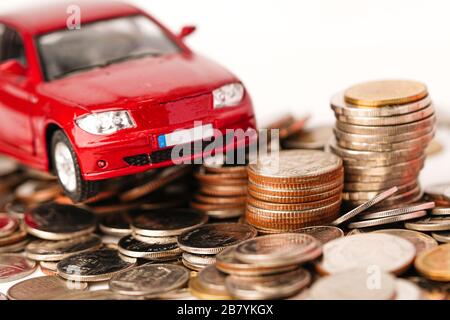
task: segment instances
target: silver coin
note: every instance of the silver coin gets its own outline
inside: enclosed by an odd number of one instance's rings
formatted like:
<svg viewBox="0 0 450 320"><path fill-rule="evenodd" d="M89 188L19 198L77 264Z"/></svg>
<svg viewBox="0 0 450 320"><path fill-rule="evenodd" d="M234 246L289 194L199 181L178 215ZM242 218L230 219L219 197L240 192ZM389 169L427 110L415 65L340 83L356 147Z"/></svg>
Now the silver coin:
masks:
<svg viewBox="0 0 450 320"><path fill-rule="evenodd" d="M413 244L409 241L399 237L388 234L374 233L366 233L348 236L331 241L323 246L323 258L317 265L318 270L322 273L329 274L334 274L356 268L367 268L371 266L376 266L378 268L387 272L400 273L407 269L413 261L416 254L416 250Z"/></svg>
<svg viewBox="0 0 450 320"><path fill-rule="evenodd" d="M379 230L375 230L370 232L388 234L400 237L405 239L409 241L415 246L416 250L416 255L420 255L419 254L438 245L435 239L434 239L428 235L421 232L411 230L403 229L383 229Z"/></svg>
<svg viewBox="0 0 450 320"><path fill-rule="evenodd" d="M215 254L220 252L227 247L235 245L243 241L256 237L257 231L249 225L236 223L218 223L214 224L209 224L198 227L190 231L185 232L178 237L178 244L183 251L196 254Z"/></svg>
<svg viewBox="0 0 450 320"><path fill-rule="evenodd" d="M177 241L177 237L152 237L144 236L134 233L132 233L132 237L142 242L150 244L161 244L176 243Z"/></svg>
<svg viewBox="0 0 450 320"><path fill-rule="evenodd" d="M248 240L242 243L237 246L234 253L236 257L243 262L256 264L260 266L275 267L285 265L299 264L303 262L312 260L321 255L321 242L309 234L293 233L286 233L281 234L267 235Z"/></svg>
<svg viewBox="0 0 450 320"><path fill-rule="evenodd" d="M65 279L76 281L84 281L88 282L95 281L102 281L109 280L114 275L119 272L130 268L134 266L134 263L127 262L120 258L117 250L109 249L101 249L73 255L60 261L57 265L57 272L59 276Z"/></svg>
<svg viewBox="0 0 450 320"><path fill-rule="evenodd" d="M90 233L94 231L96 227L96 219L93 213L89 211L73 205L63 205L55 203L46 203L33 208L28 211L25 216L25 223L27 232L39 238L47 240L63 240L70 239Z"/></svg>
<svg viewBox="0 0 450 320"><path fill-rule="evenodd" d="M340 228L332 226L314 226L312 227L308 227L299 229L294 231L294 232L299 233L309 234L318 240L323 244L324 244L330 241L344 236L344 233Z"/></svg>
<svg viewBox="0 0 450 320"><path fill-rule="evenodd" d="M440 232L434 232L431 234L434 239L442 243L449 243L450 241L450 231L444 231Z"/></svg>
<svg viewBox="0 0 450 320"><path fill-rule="evenodd" d="M154 296L161 294L166 293L184 286L189 281L189 271L185 268L180 266L168 264L147 264L142 266L133 268L119 273L110 279L109 286L112 291L125 295Z"/></svg>
<svg viewBox="0 0 450 320"><path fill-rule="evenodd" d="M411 161L401 163L390 166L371 167L359 166L346 166L345 170L346 175L352 175L361 174L373 176L386 176L386 175L392 178L396 176L404 176L408 172L415 173L422 168L425 160L425 156L421 156Z"/></svg>
<svg viewBox="0 0 450 320"><path fill-rule="evenodd" d="M400 204L391 206L376 210L367 211L358 216L358 220L368 220L372 219L390 217L409 213L419 211L431 209L435 206L434 202L423 202L421 203L416 203L404 205Z"/></svg>
<svg viewBox="0 0 450 320"><path fill-rule="evenodd" d="M204 265L206 266L215 264L216 260L215 255L206 255L192 254L187 252L183 252L182 257L182 259L186 261L191 264L198 265Z"/></svg>
<svg viewBox="0 0 450 320"><path fill-rule="evenodd" d="M279 299L289 297L294 295L304 288L310 283L311 279L309 272L303 269L298 269L290 272L260 277L245 277L232 275L226 278L226 287L229 293L235 298L239 299L262 300Z"/></svg>
<svg viewBox="0 0 450 320"><path fill-rule="evenodd" d="M331 225L336 226L337 226L345 222L371 207L376 204L384 200L392 195L398 191L398 187L393 187L381 193L365 203L358 206L340 217L331 223Z"/></svg>
<svg viewBox="0 0 450 320"><path fill-rule="evenodd" d="M330 102L331 106L335 113L345 115L361 117L381 117L392 116L414 112L422 109L426 107L431 104L431 98L428 96L422 99L415 102L399 105L394 105L379 107L363 107L363 108L356 106L350 104L345 101L343 92L339 92L332 97Z"/></svg>
<svg viewBox="0 0 450 320"><path fill-rule="evenodd" d="M396 291L396 281L394 277L388 273L379 271L376 266L374 267L358 268L349 270L321 278L314 283L310 289L309 294L310 298L314 300L389 300L394 298ZM376 281L370 282L371 276L374 280L376 275Z"/></svg>
<svg viewBox="0 0 450 320"><path fill-rule="evenodd" d="M405 227L408 229L419 231L446 231L450 230L450 217L443 216L441 217L430 217L419 220L418 221L410 222L405 223Z"/></svg>
<svg viewBox="0 0 450 320"><path fill-rule="evenodd" d="M0 283L14 281L25 277L33 273L37 266L35 262L26 258L21 255L17 254L0 254Z"/></svg>
<svg viewBox="0 0 450 320"><path fill-rule="evenodd" d="M130 220L131 220L128 214L121 213L123 214L110 214L106 216L100 221L99 225L99 229L105 234L113 236L123 236L131 234L132 230L131 231Z"/></svg>
<svg viewBox="0 0 450 320"><path fill-rule="evenodd" d="M140 241L136 239L129 235L120 239L118 245L118 251L122 254L131 257L138 258L151 259L165 257L172 257L179 256L182 252L177 243L176 242L168 243L153 243L153 244Z"/></svg>
<svg viewBox="0 0 450 320"><path fill-rule="evenodd" d="M206 267L199 272L197 278L201 285L205 288L211 290L215 292L219 292L223 294L228 294L226 287L225 282L227 275L219 270L213 265Z"/></svg>
<svg viewBox="0 0 450 320"><path fill-rule="evenodd" d="M41 261L59 261L71 255L97 249L103 244L99 236L93 235L88 235L86 236L82 236L74 239L57 241L39 240L35 240L28 244L26 248L26 256L31 259Z"/></svg>
<svg viewBox="0 0 450 320"><path fill-rule="evenodd" d="M185 209L171 209L169 210L151 210L143 213L134 219L133 219L131 224L134 233L146 236L176 236L193 229L207 222L208 218L206 214L197 211Z"/></svg>
<svg viewBox="0 0 450 320"><path fill-rule="evenodd" d="M364 126L391 126L411 123L422 120L434 115L434 108L432 104L420 110L411 113L393 116L387 117L371 117L351 116L345 115L335 114L335 116L338 121L350 124Z"/></svg>
<svg viewBox="0 0 450 320"><path fill-rule="evenodd" d="M403 214L397 215L383 218L379 218L353 222L348 225L348 228L363 228L382 225L391 224L403 221L416 219L423 217L427 215L427 211L421 210L423 211L419 211Z"/></svg>
<svg viewBox="0 0 450 320"><path fill-rule="evenodd" d="M436 207L430 211L431 215L442 216L440 215L446 216L450 215L450 207Z"/></svg>
<svg viewBox="0 0 450 320"><path fill-rule="evenodd" d="M64 280L57 276L42 276L25 280L18 283L9 288L7 295L10 300L46 300L58 298L70 292L79 292L87 289L87 283L81 282L73 282Z"/></svg>

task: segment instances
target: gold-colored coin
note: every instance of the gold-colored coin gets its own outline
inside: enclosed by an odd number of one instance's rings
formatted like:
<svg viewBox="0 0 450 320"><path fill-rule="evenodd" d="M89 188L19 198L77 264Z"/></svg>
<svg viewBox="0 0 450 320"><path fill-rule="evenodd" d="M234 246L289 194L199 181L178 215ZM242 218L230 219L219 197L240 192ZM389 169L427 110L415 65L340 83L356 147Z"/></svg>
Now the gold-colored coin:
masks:
<svg viewBox="0 0 450 320"><path fill-rule="evenodd" d="M361 83L351 87L345 91L345 102L361 107L382 107L415 102L426 97L428 93L427 87L422 83L408 80L380 80Z"/></svg>
<svg viewBox="0 0 450 320"><path fill-rule="evenodd" d="M426 277L433 280L440 281L450 281L450 244L444 244L431 249L426 251L419 255L415 261L415 265L416 269Z"/></svg>

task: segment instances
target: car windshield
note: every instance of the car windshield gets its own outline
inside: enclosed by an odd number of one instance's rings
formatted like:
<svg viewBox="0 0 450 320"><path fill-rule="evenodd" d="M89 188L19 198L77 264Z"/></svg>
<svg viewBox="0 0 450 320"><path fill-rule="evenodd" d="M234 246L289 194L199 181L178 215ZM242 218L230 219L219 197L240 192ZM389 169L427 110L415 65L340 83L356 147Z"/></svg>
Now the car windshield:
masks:
<svg viewBox="0 0 450 320"><path fill-rule="evenodd" d="M157 24L145 16L138 15L99 21L83 25L77 30L62 30L46 34L38 38L38 43L43 71L48 81L64 77L74 73L125 61L131 59L135 59L147 56L158 56L180 52L181 50L164 32Z"/></svg>

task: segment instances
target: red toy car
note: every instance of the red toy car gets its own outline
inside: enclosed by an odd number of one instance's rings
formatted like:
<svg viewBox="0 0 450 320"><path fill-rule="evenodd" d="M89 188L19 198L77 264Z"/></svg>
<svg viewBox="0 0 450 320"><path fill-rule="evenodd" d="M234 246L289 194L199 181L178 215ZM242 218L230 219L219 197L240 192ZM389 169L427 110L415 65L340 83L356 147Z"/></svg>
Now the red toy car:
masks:
<svg viewBox="0 0 450 320"><path fill-rule="evenodd" d="M190 143L190 134L198 128L193 122L202 121L201 129L208 134L199 139L208 138L212 130L247 129L256 127L251 99L238 79L231 73L209 60L191 51L182 40L193 31L195 27L186 27L176 36L153 18L139 9L124 3L88 1L77 4L81 10L81 28L70 30L67 23L69 3L58 3L34 9L30 8L0 17L0 152L7 154L34 168L55 172L67 195L75 201L80 201L95 194L98 180L138 173L154 168L172 165L171 151L178 141ZM199 154L191 154L190 158L202 156L203 148Z"/></svg>

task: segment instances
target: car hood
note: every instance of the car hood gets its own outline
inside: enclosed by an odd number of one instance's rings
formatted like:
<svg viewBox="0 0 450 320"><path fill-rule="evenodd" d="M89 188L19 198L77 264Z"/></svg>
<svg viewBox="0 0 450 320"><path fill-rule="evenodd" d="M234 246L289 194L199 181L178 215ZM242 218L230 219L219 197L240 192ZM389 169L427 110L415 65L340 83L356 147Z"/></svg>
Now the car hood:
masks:
<svg viewBox="0 0 450 320"><path fill-rule="evenodd" d="M225 69L206 58L196 55L175 54L170 56L150 57L129 61L75 74L62 79L49 82L42 85L40 92L50 98L75 104L84 108L89 111L112 108L127 102L131 108L134 104L129 102L161 102L174 101L183 97L197 95L208 92L226 83L236 81L235 77Z"/></svg>

